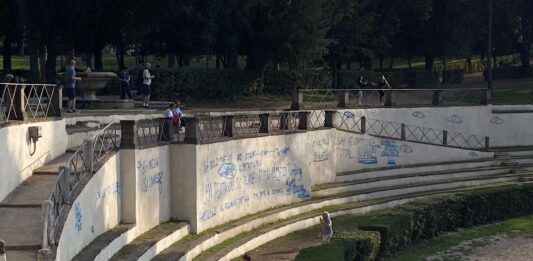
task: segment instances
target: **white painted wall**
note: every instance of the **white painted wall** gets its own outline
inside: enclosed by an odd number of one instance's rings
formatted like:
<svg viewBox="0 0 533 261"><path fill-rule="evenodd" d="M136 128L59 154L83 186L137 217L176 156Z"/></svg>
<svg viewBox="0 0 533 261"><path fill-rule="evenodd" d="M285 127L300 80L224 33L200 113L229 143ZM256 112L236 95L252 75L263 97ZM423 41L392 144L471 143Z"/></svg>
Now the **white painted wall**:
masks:
<svg viewBox="0 0 533 261"><path fill-rule="evenodd" d="M196 175L197 215L196 219L197 227L193 227L193 231L200 232L206 229L246 215L277 206L292 203L309 198L312 181L311 172L318 180L327 181L332 181L335 175L334 171L335 157L331 153L333 146L333 130L318 131L296 134L271 136L251 139L243 139L204 145L197 145Z"/></svg>
<svg viewBox="0 0 533 261"><path fill-rule="evenodd" d="M161 146L152 148L140 150L135 150L135 173L137 181L136 200L136 226L140 233L142 233L160 224L169 220L171 216L171 199L170 201L171 175L169 165L169 146Z"/></svg>
<svg viewBox="0 0 533 261"><path fill-rule="evenodd" d="M416 164L424 163L454 161L474 160L494 157L493 153L459 149L431 145L373 137L373 136L351 133L343 131L336 131L336 138L335 146L336 154L336 172L345 172L383 167L387 167Z"/></svg>
<svg viewBox="0 0 533 261"><path fill-rule="evenodd" d="M63 154L67 148L67 144L65 126L65 120L59 120L55 121L51 121L19 124L6 127L0 128L0 164L0 202L14 189L33 174L33 170L54 159ZM31 157L30 153L34 150L33 143L29 142L28 126L40 126L42 129L42 137L38 140L35 154Z"/></svg>
<svg viewBox="0 0 533 261"><path fill-rule="evenodd" d="M508 113L504 114L496 113L492 113L493 110L533 110L533 105L507 105L503 106L482 106L460 107L433 107L411 108L385 108L339 110L342 114L346 111L352 112L356 117L365 116L368 118L378 119L398 123L404 123L408 125L427 127L444 130L490 137L490 144L492 147L507 146L518 146L533 145L533 140L530 129L530 125L533 120L533 112L527 113ZM335 122L340 122L338 117Z"/></svg>
<svg viewBox="0 0 533 261"><path fill-rule="evenodd" d="M119 224L121 212L121 203L120 196L121 192L120 173L120 154L116 153L93 176L78 197L73 203L63 228L57 249L56 260L70 260L86 246L98 236Z"/></svg>

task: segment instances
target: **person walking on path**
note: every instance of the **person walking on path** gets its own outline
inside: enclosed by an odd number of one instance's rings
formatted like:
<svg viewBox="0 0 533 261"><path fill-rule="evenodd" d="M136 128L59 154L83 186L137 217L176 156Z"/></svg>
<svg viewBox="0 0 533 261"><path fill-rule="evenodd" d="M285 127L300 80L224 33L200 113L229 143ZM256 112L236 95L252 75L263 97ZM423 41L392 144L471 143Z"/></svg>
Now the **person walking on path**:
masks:
<svg viewBox="0 0 533 261"><path fill-rule="evenodd" d="M321 225L322 223L321 236L324 242L329 242L333 236L332 223L330 216L328 212L324 212L322 215L322 217L320 219Z"/></svg>
<svg viewBox="0 0 533 261"><path fill-rule="evenodd" d="M145 68L143 72L143 82L142 87L144 96L143 103L144 108L149 108L149 104L151 93L151 83L155 76L150 74L150 72L151 64L147 62L145 65Z"/></svg>
<svg viewBox="0 0 533 261"><path fill-rule="evenodd" d="M381 74L381 75L378 80L378 86L380 90L378 90L379 96L379 98L381 106L384 106L385 104L384 98L385 94L385 87L389 88L387 89L392 89L392 88L384 74Z"/></svg>
<svg viewBox="0 0 533 261"><path fill-rule="evenodd" d="M79 81L83 79L81 78L76 76L75 65L76 67L76 62L74 59L70 61L69 65L66 70L65 75L65 94L68 98L67 109L67 113L77 112L76 111L76 81Z"/></svg>
<svg viewBox="0 0 533 261"><path fill-rule="evenodd" d="M118 78L120 82L120 99L125 99L127 95L129 100L133 99L132 92L131 94L130 82L131 78L128 72L128 71L127 67L122 67L120 71L118 73Z"/></svg>
<svg viewBox="0 0 533 261"><path fill-rule="evenodd" d="M358 77L357 86L358 84L357 101L358 105L361 106L363 105L363 98L364 94L363 93L363 89L368 86L368 80L365 80L363 75L361 75Z"/></svg>

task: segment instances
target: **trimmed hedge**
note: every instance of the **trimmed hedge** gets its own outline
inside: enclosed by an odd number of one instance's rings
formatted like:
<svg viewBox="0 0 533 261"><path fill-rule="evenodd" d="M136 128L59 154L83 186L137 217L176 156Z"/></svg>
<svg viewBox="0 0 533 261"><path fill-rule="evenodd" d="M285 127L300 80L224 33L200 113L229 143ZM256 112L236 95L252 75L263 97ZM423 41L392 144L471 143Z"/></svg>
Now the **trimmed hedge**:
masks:
<svg viewBox="0 0 533 261"><path fill-rule="evenodd" d="M533 200L529 200L533 197L533 185L517 185L517 186L488 189L469 193L423 200L414 202L387 210L358 216L348 216L344 217L353 227L365 231L376 231L380 233L379 257L385 257L395 253L413 243L423 239L429 239L447 231L481 225L512 218L533 214ZM373 253L377 244L364 243L368 239L362 238L349 244L356 246L361 253ZM349 260L347 259L332 259L327 255L320 254L320 250L312 250L318 256L314 260ZM343 245L334 240L330 244ZM307 254L310 250L305 250L300 253ZM342 251L347 252L344 247Z"/></svg>
<svg viewBox="0 0 533 261"><path fill-rule="evenodd" d="M376 232L358 230L360 231L343 231L337 234L335 234L331 241L325 244L315 247L307 248L300 251L295 260L296 261L307 261L338 260L353 261L351 260L363 261L374 260L377 256L379 250L380 234Z"/></svg>
<svg viewBox="0 0 533 261"><path fill-rule="evenodd" d="M533 66L530 66L530 72L529 74L525 73L522 67L520 66L505 66L507 67L503 67L495 68L493 70L493 78L494 80L503 79L515 79L529 77L533 76ZM487 79L487 72L486 70L482 72L485 79L486 81Z"/></svg>
<svg viewBox="0 0 533 261"><path fill-rule="evenodd" d="M446 78L445 82L451 84L458 84L462 82L464 78L464 70L460 69L453 69L451 70L447 70L446 73Z"/></svg>

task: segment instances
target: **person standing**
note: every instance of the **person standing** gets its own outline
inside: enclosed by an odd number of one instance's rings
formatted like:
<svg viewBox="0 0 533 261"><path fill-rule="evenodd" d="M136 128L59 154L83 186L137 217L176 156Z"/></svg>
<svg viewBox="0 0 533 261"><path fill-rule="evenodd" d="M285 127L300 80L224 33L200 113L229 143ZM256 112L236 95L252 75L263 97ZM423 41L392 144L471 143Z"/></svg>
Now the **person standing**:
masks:
<svg viewBox="0 0 533 261"><path fill-rule="evenodd" d="M322 223L321 235L324 242L329 242L333 236L332 223L329 213L325 211L320 219L321 225Z"/></svg>
<svg viewBox="0 0 533 261"><path fill-rule="evenodd" d="M368 86L368 80L365 80L362 74L358 77L357 86L358 84L357 102L359 106L362 106L363 104L363 89Z"/></svg>
<svg viewBox="0 0 533 261"><path fill-rule="evenodd" d="M128 71L127 67L122 67L120 71L118 73L118 78L120 82L120 99L125 99L127 95L129 100L133 99L132 92L131 94L130 82L131 78L128 72Z"/></svg>
<svg viewBox="0 0 533 261"><path fill-rule="evenodd" d="M67 113L77 112L76 111L76 81L82 80L82 78L76 76L75 65L76 67L76 62L74 59L70 61L69 65L66 70L65 75L65 93L68 98L67 109Z"/></svg>
<svg viewBox="0 0 533 261"><path fill-rule="evenodd" d="M149 104L151 93L151 83L155 76L150 74L150 72L151 64L147 62L145 65L145 68L143 72L143 82L142 87L144 96L143 103L144 108L149 108Z"/></svg>
<svg viewBox="0 0 533 261"><path fill-rule="evenodd" d="M0 239L0 261L6 261L7 259L5 249L5 243L4 241Z"/></svg>

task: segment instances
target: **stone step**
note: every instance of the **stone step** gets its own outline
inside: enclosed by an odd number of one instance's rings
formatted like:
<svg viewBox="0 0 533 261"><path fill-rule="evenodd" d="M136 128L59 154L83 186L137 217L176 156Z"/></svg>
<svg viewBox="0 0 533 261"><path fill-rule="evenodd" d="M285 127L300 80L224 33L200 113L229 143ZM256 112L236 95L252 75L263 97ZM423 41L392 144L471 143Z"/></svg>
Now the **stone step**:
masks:
<svg viewBox="0 0 533 261"><path fill-rule="evenodd" d="M0 226L0 236L6 243L6 250L37 250L40 248L42 237L41 207L25 208L0 207L0 215L1 219Z"/></svg>
<svg viewBox="0 0 533 261"><path fill-rule="evenodd" d="M151 260L150 255L145 256L146 253L150 251L157 251L156 249L152 249L157 243L167 238L172 235L178 231L178 236L181 235L182 236L175 239L174 242L184 237L189 231L189 229L183 229L188 227L188 223L182 222L168 222L155 227L149 231L141 235L129 244L125 246L109 260ZM155 256L158 253L152 253L151 257Z"/></svg>
<svg viewBox="0 0 533 261"><path fill-rule="evenodd" d="M33 261L37 260L37 250L9 250L7 251L6 252L6 260L9 261Z"/></svg>
<svg viewBox="0 0 533 261"><path fill-rule="evenodd" d="M42 202L48 199L51 192L53 188L56 183L58 176L56 175L34 175L29 178L23 182L16 188L0 203L0 207L39 207Z"/></svg>
<svg viewBox="0 0 533 261"><path fill-rule="evenodd" d="M444 171L451 172L455 170L460 170L486 167L499 166L502 161L498 160L482 160L484 161L460 162L446 163L446 162L438 164L420 164L412 166L404 166L387 169L384 169L361 171L346 173L341 173L336 176L335 181L336 183L354 181L372 178L385 177L392 177L409 174L435 172Z"/></svg>
<svg viewBox="0 0 533 261"><path fill-rule="evenodd" d="M392 179L388 179L376 181L376 180L360 182L353 184L332 184L337 186L322 189L312 192L313 196L320 197L344 193L352 191L385 188L405 185L407 186L427 183L431 183L435 184L447 182L453 182L457 180L482 178L490 176L492 177L497 176L504 176L510 174L509 170L500 168L495 168L493 169L474 171L455 172L442 174L418 175L412 175L405 177L396 177Z"/></svg>
<svg viewBox="0 0 533 261"><path fill-rule="evenodd" d="M116 239L131 229L136 225L132 224L121 224L116 227L104 233L99 236L88 245L79 253L71 260L76 261L90 261L95 260L97 256L101 253L101 251L110 245Z"/></svg>
<svg viewBox="0 0 533 261"><path fill-rule="evenodd" d="M33 175L56 175L58 174L58 170L60 166L64 166L73 154L68 152L49 162L43 166L35 170L34 169Z"/></svg>
<svg viewBox="0 0 533 261"><path fill-rule="evenodd" d="M385 188L347 193L343 195L337 195L329 197L312 199L309 201L258 214L243 218L237 221L231 222L226 225L210 229L217 232L208 233L194 240L183 242L178 242L167 249L157 256L155 260L177 260L183 258L186 260L191 260L202 252L239 234L253 230L263 225L303 214L307 212L316 211L323 208L332 206L388 197L395 197L411 193L421 193L465 187L482 185L486 184L516 180L517 177L512 176L510 177L499 177L488 179L483 179L455 182L449 182L442 184L434 184L423 186L419 184L415 187L409 186L390 188Z"/></svg>
<svg viewBox="0 0 533 261"><path fill-rule="evenodd" d="M252 250L270 241L296 231L301 230L319 224L318 216L321 214L319 212L312 215L306 215L285 221L278 222L273 224L262 227L254 231L223 242L223 246L211 249L206 251L195 259L199 261L204 260L231 260L240 256L244 253ZM363 205L343 207L336 209L327 209L332 217L350 214L361 214L377 210L388 208L399 205L418 199L435 197L454 193L485 189L481 187L473 187L466 190L456 189L450 189L436 190L419 193L414 193L407 195L395 196L384 198L378 200L366 202Z"/></svg>

